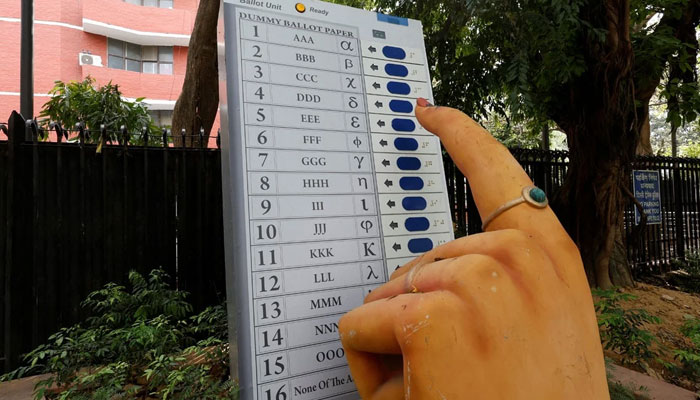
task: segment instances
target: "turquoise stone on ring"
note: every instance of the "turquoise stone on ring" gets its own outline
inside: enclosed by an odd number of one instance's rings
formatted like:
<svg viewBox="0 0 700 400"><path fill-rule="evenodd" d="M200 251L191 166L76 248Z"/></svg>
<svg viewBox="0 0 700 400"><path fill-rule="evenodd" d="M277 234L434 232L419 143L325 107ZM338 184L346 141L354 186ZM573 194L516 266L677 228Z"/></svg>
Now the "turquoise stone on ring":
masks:
<svg viewBox="0 0 700 400"><path fill-rule="evenodd" d="M548 204L548 200L544 191L536 186L527 186L522 189L521 196L521 200L537 208L545 208Z"/></svg>
<svg viewBox="0 0 700 400"><path fill-rule="evenodd" d="M526 186L522 188L520 197L508 201L497 208L489 215L483 219L482 228L485 231L489 223L499 215L509 209L523 203L529 204L531 206L540 209L546 208L548 204L548 200L544 191L535 186Z"/></svg>
<svg viewBox="0 0 700 400"><path fill-rule="evenodd" d="M545 192L541 189L537 187L534 187L530 189L529 194L532 199L533 200L539 203L543 203L546 201L546 197Z"/></svg>

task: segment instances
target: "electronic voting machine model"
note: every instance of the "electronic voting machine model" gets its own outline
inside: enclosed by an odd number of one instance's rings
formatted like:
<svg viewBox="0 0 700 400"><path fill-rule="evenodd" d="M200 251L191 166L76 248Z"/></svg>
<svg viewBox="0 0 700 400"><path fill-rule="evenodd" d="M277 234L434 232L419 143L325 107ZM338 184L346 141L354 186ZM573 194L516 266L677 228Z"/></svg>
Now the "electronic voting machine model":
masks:
<svg viewBox="0 0 700 400"><path fill-rule="evenodd" d="M222 164L228 297L236 312L228 312L236 331L241 398L271 400L358 399L339 338L337 321L344 313L361 305L368 292L385 282L395 269L429 249L454 239L439 140L419 125L413 114L418 96L433 101L421 22L318 1L270 0L228 0L224 1L226 93L222 98Z"/></svg>

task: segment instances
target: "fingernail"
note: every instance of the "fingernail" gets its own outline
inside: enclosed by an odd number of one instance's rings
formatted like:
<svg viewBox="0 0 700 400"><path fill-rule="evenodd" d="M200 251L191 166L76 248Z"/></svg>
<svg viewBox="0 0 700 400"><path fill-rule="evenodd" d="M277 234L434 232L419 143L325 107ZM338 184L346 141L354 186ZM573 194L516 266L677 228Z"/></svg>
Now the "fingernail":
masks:
<svg viewBox="0 0 700 400"><path fill-rule="evenodd" d="M417 105L423 107L432 107L433 105L427 99L420 97L418 98L417 99Z"/></svg>

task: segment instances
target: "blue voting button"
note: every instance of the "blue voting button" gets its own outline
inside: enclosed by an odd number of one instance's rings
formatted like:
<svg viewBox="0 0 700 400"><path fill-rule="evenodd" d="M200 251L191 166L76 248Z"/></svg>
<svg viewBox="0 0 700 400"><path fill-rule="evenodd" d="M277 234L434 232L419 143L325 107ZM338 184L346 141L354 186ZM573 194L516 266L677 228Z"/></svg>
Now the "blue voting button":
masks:
<svg viewBox="0 0 700 400"><path fill-rule="evenodd" d="M401 177L399 183L400 187L405 190L421 190L424 186L423 180L419 177Z"/></svg>
<svg viewBox="0 0 700 400"><path fill-rule="evenodd" d="M429 220L424 217L413 217L405 219L405 227L408 231L412 232L419 231L425 231L429 228L430 224Z"/></svg>
<svg viewBox="0 0 700 400"><path fill-rule="evenodd" d="M405 59L406 55L405 51L401 48L392 46L384 46L382 50L383 55L388 58L396 59L401 60Z"/></svg>
<svg viewBox="0 0 700 400"><path fill-rule="evenodd" d="M402 100L398 100L394 99L389 102L389 106L392 111L397 112L405 113L409 113L413 111L413 106L411 102L410 101Z"/></svg>
<svg viewBox="0 0 700 400"><path fill-rule="evenodd" d="M431 239L427 238L419 238L415 239L408 240L408 246L409 250L413 253L422 253L431 250L433 247L433 243Z"/></svg>
<svg viewBox="0 0 700 400"><path fill-rule="evenodd" d="M406 132L410 132L414 131L416 127L415 122L409 119L404 119L396 118L392 120L392 128L397 131Z"/></svg>
<svg viewBox="0 0 700 400"><path fill-rule="evenodd" d="M399 157L397 160L397 165L400 170L418 170L421 166L421 162L419 158L413 157Z"/></svg>
<svg viewBox="0 0 700 400"><path fill-rule="evenodd" d="M405 197L402 201L402 205L405 210L413 211L418 210L423 210L427 207L427 202L425 198L421 197Z"/></svg>
<svg viewBox="0 0 700 400"><path fill-rule="evenodd" d="M385 73L391 76L401 77L405 77L408 75L408 71L407 67L404 66L399 64L387 63L385 66Z"/></svg>
<svg viewBox="0 0 700 400"><path fill-rule="evenodd" d="M410 94L411 90L410 86L408 84L401 82L397 82L391 81L387 83L387 90L391 93L395 94L406 95Z"/></svg>
<svg viewBox="0 0 700 400"><path fill-rule="evenodd" d="M417 150L419 145L416 139L412 138L403 138L402 137L394 139L394 145L397 150L406 151L413 151Z"/></svg>

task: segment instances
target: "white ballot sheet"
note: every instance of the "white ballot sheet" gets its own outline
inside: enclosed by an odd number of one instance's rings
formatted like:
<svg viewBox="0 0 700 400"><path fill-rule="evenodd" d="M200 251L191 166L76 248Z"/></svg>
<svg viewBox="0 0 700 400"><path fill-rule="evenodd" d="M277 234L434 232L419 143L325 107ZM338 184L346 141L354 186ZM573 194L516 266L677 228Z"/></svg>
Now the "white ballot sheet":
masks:
<svg viewBox="0 0 700 400"><path fill-rule="evenodd" d="M338 320L344 313L361 305L367 293L385 281L398 266L453 238L453 234L439 140L418 124L414 112L417 97L433 99L420 22L318 1L224 1L226 94L222 99L222 156L227 277L231 334L243 399L283 400L298 399L358 399L338 334Z"/></svg>

